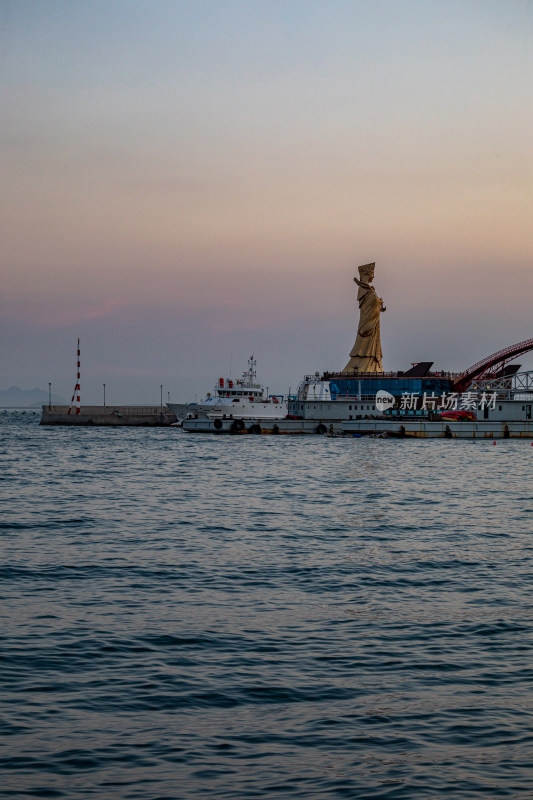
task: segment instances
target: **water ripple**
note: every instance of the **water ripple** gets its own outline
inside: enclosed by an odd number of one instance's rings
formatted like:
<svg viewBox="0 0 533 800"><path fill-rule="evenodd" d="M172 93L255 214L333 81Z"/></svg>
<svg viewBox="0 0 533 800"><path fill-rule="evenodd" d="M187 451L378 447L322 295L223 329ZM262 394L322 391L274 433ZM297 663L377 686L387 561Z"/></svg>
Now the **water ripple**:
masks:
<svg viewBox="0 0 533 800"><path fill-rule="evenodd" d="M3 795L7 798L199 799L236 800L284 798L327 799L530 798L533 794L533 665L533 548L530 492L533 451L526 441L487 442L326 439L319 437L211 437L159 429L40 429L36 416L10 413L0 417L2 473L0 649Z"/></svg>

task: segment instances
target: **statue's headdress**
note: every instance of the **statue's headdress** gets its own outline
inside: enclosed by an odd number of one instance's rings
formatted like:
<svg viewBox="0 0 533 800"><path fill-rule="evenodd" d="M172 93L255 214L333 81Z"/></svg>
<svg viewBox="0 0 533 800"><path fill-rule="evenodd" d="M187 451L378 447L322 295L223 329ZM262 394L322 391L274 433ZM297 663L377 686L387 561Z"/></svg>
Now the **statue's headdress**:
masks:
<svg viewBox="0 0 533 800"><path fill-rule="evenodd" d="M358 269L360 276L367 275L374 272L375 266L375 262L359 266Z"/></svg>

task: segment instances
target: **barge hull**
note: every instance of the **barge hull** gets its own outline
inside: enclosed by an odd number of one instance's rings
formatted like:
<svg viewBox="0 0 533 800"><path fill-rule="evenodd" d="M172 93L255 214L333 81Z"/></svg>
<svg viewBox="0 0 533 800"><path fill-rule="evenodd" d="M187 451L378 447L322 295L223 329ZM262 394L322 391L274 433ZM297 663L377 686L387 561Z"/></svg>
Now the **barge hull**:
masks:
<svg viewBox="0 0 533 800"><path fill-rule="evenodd" d="M367 435L384 433L388 436L399 438L497 439L526 438L533 438L533 421L505 421L501 420L479 421L447 421L413 420L409 421L387 420L361 420L359 421L345 421L342 425L342 431L347 434Z"/></svg>
<svg viewBox="0 0 533 800"><path fill-rule="evenodd" d="M198 418L185 420L182 425L185 432L225 435L277 434L282 435L312 435L341 434L348 436L381 436L393 438L442 439L514 439L518 438L533 439L533 422L529 421L464 421L454 422L422 420L372 420L342 421L338 420L282 419L273 420L255 419L242 420Z"/></svg>

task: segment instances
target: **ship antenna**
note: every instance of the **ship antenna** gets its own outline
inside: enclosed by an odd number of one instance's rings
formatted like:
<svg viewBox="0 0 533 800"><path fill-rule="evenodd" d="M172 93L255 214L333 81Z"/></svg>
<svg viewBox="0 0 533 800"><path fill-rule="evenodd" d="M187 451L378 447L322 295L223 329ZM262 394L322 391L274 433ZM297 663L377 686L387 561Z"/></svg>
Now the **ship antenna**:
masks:
<svg viewBox="0 0 533 800"><path fill-rule="evenodd" d="M78 337L77 344L77 381L75 386L74 391L68 412L69 416L75 404L75 414L78 415L80 414L80 394L81 390L80 385L80 340Z"/></svg>

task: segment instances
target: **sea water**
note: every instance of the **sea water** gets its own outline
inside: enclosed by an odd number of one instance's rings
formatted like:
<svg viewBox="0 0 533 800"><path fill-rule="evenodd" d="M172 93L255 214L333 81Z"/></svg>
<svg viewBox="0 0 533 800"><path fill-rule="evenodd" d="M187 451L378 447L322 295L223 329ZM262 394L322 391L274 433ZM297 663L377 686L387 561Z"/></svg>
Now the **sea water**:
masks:
<svg viewBox="0 0 533 800"><path fill-rule="evenodd" d="M427 441L187 434L178 429L38 427L38 414L0 414L1 490L1 796L7 798L220 799L275 798L531 798L533 794L533 448L529 441Z"/></svg>

